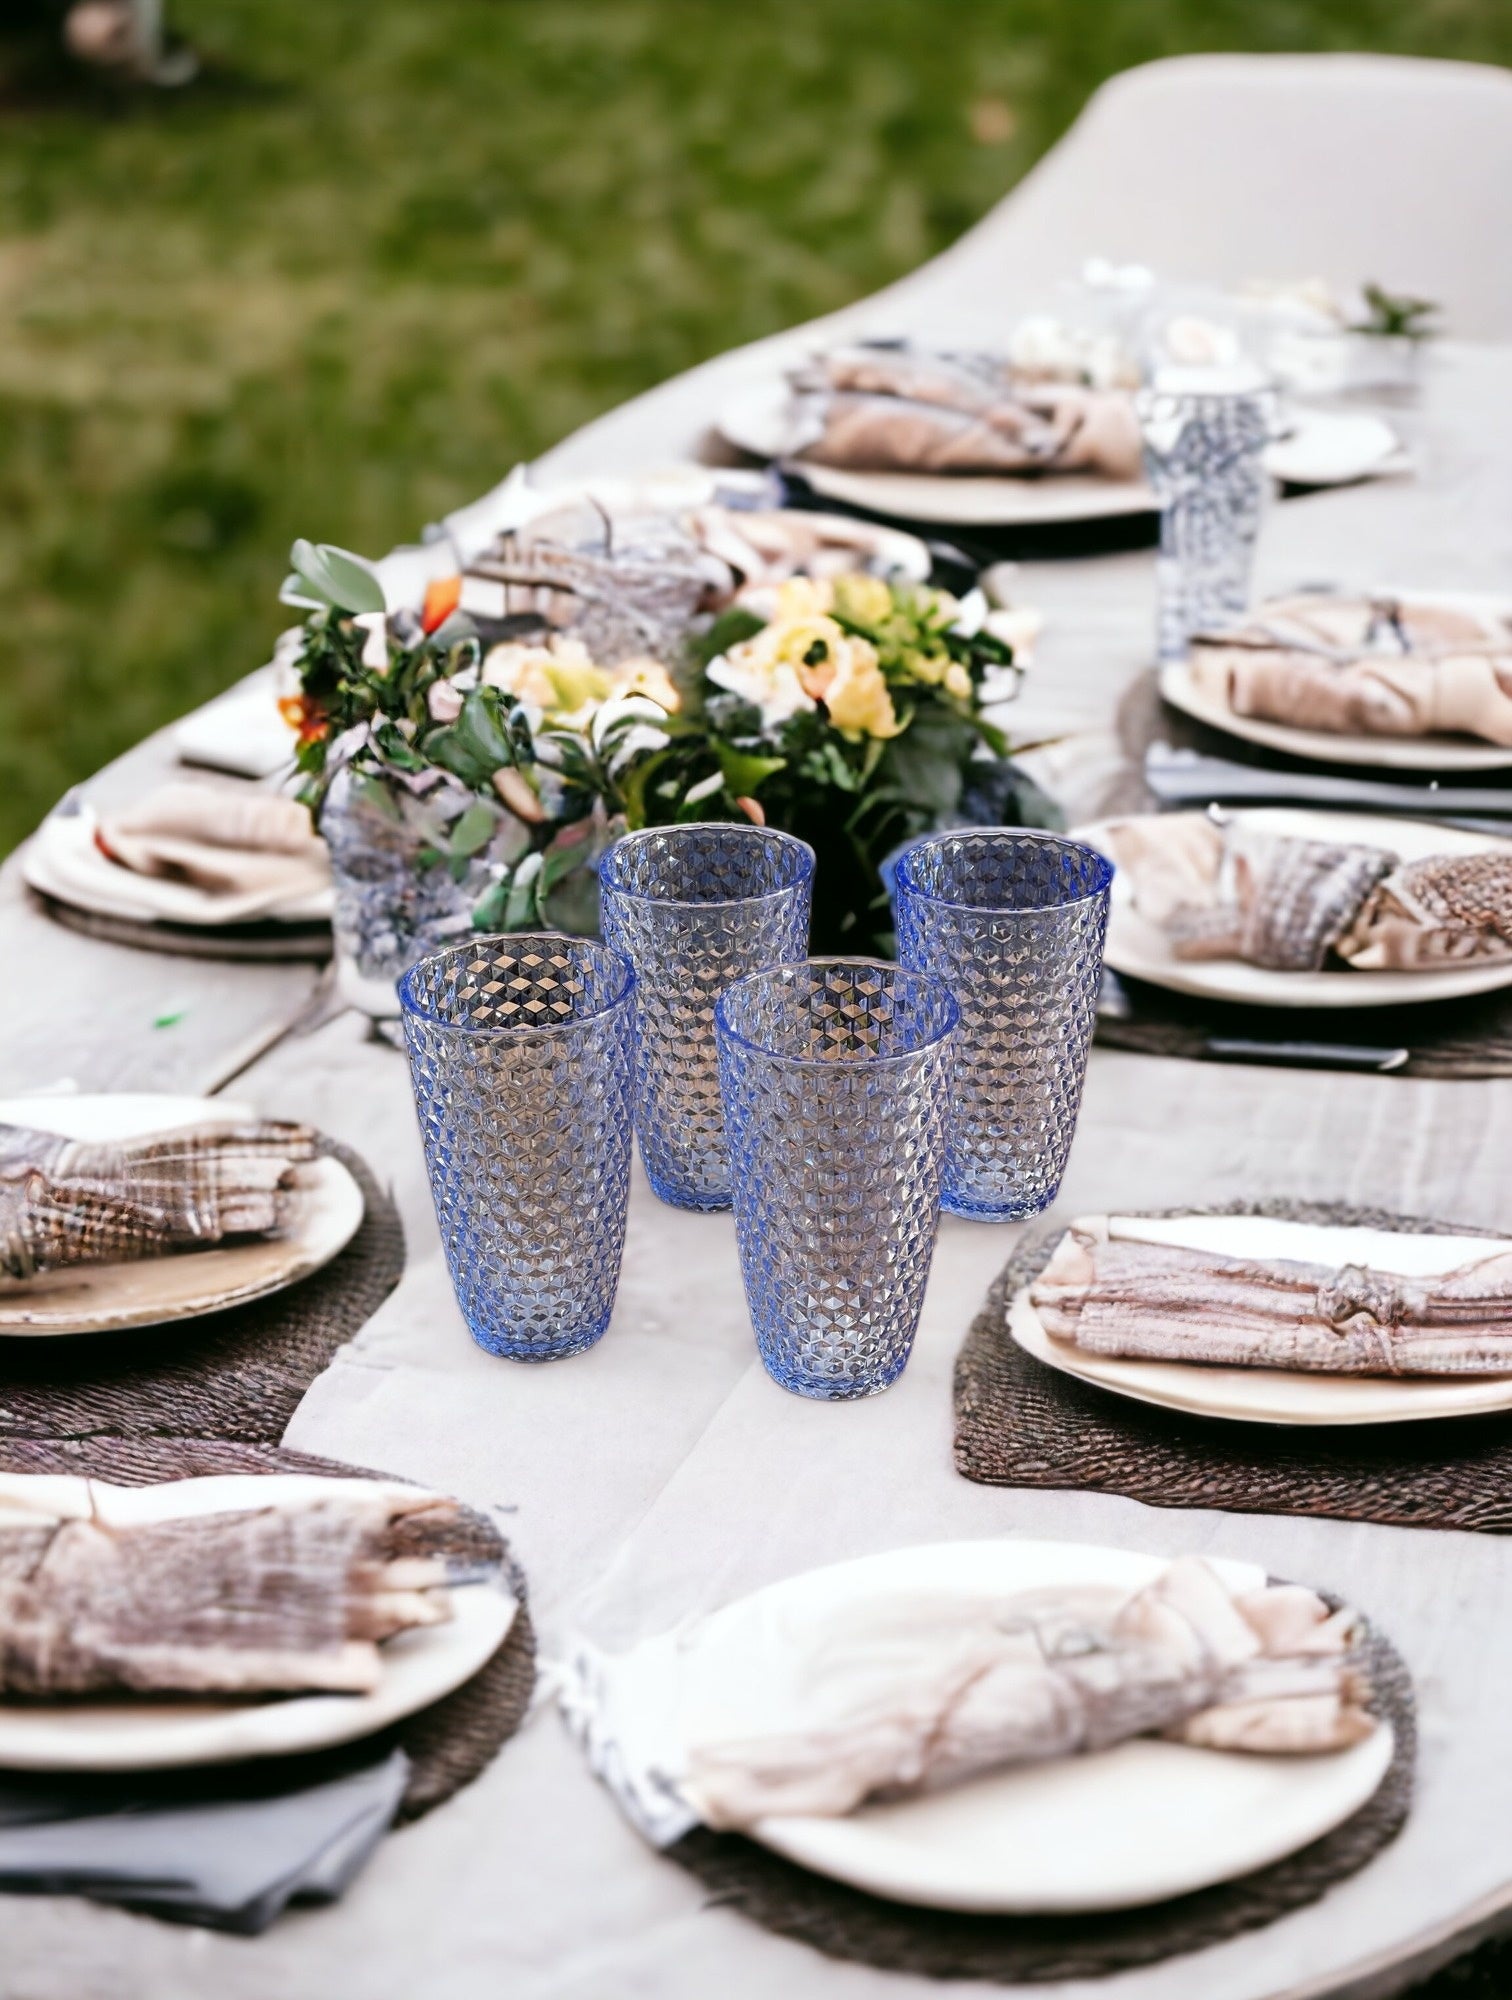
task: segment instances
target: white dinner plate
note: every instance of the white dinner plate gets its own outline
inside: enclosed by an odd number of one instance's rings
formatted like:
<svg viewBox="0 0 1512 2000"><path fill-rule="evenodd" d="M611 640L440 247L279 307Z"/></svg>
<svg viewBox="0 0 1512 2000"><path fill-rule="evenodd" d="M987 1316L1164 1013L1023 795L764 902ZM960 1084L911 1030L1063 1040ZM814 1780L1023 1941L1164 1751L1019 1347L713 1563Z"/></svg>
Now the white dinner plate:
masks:
<svg viewBox="0 0 1512 2000"><path fill-rule="evenodd" d="M407 1631L382 1644L380 1685L369 1694L313 1694L237 1700L219 1697L140 1700L92 1698L64 1703L0 1704L0 1768L61 1772L114 1772L215 1764L312 1750L360 1740L444 1697L472 1677L502 1644L519 1607L503 1576L452 1589L452 1620ZM370 1480L336 1481L313 1475L225 1475L129 1489L67 1476L0 1475L0 1514L15 1522L18 1512L69 1517L94 1511L100 1520L119 1525L257 1507L277 1495L290 1499L337 1485L383 1485ZM415 1488L394 1488L413 1498Z"/></svg>
<svg viewBox="0 0 1512 2000"><path fill-rule="evenodd" d="M1085 521L1155 512L1156 498L1145 480L1118 480L1080 473L1014 476L944 475L848 470L795 460L793 465L816 492L834 500L897 518L929 523L986 526ZM1342 484L1404 468L1394 434L1378 419L1324 411L1296 410L1286 436L1267 448L1266 463L1275 478L1311 485ZM778 377L751 384L730 398L716 419L721 434L738 448L765 459L784 460L792 446L791 396L785 379Z"/></svg>
<svg viewBox="0 0 1512 2000"><path fill-rule="evenodd" d="M1141 1739L1095 1754L1004 1770L926 1796L864 1807L843 1818L785 1817L758 1823L751 1837L802 1866L897 1902L979 1913L1074 1912L1126 1908L1161 1901L1252 1872L1317 1839L1358 1810L1375 1791L1391 1762L1392 1732L1383 1724L1365 1741L1335 1755L1269 1758ZM732 1676L762 1671L763 1640L786 1631L800 1636L818 1613L831 1614L839 1600L902 1588L994 1598L1028 1589L1095 1584L1140 1589L1164 1568L1163 1559L1124 1550L1034 1541L989 1540L903 1549L807 1573L770 1587L715 1615L692 1648L684 1636L646 1670L684 1674L668 1710L671 1728L689 1742L716 1732ZM1236 1588L1257 1588L1266 1580L1259 1566L1214 1560L1214 1567Z"/></svg>
<svg viewBox="0 0 1512 2000"><path fill-rule="evenodd" d="M1438 735L1404 737L1375 734L1355 735L1295 727L1268 719L1243 716L1196 684L1189 663L1177 661L1160 669L1160 693L1167 702L1200 722L1238 738L1304 759L1390 770L1422 770L1440 773L1468 773L1512 767L1512 746L1501 746L1464 736ZM1512 601L1489 593L1395 592L1380 593L1419 603L1512 617Z"/></svg>
<svg viewBox="0 0 1512 2000"><path fill-rule="evenodd" d="M1112 971L1190 995L1283 1008L1351 1008L1453 999L1493 991L1512 983L1512 959L1423 971L1278 971L1235 960L1186 961L1175 958L1168 936L1137 911L1126 871L1118 870L1112 885L1105 958ZM1236 808L1224 812L1234 822L1281 836L1370 844L1412 861L1434 854L1455 855L1512 850L1512 841L1406 818L1287 807ZM1076 829L1069 837L1109 853L1108 819Z"/></svg>
<svg viewBox="0 0 1512 2000"><path fill-rule="evenodd" d="M154 878L150 882L107 858L95 844L96 815L86 804L75 811L55 811L44 820L22 852L22 874L32 888L70 906L104 916L146 923L169 923L208 929L224 928L229 922L254 921L306 924L331 918L334 892L328 887L278 905L227 918L225 901L190 883Z"/></svg>
<svg viewBox="0 0 1512 2000"><path fill-rule="evenodd" d="M1410 737L1355 735L1299 728L1266 719L1239 715L1227 704L1196 685L1188 662L1170 663L1160 669L1159 685L1162 698L1194 719L1238 738L1308 760L1388 770L1418 770L1444 774L1472 773L1512 767L1512 746L1501 746L1460 736L1434 735Z"/></svg>
<svg viewBox="0 0 1512 2000"><path fill-rule="evenodd" d="M1383 1424L1483 1414L1512 1409L1512 1374L1449 1378L1388 1378L1130 1359L1088 1353L1048 1334L1024 1287L1009 1302L1007 1324L1014 1341L1037 1360L1061 1372L1138 1401L1190 1414L1273 1425L1308 1426ZM1512 1239L1407 1234L1354 1227L1303 1224L1252 1216L1111 1217L1121 1235L1258 1259L1288 1258L1340 1267L1351 1264L1409 1275L1429 1275L1512 1249Z"/></svg>
<svg viewBox="0 0 1512 2000"><path fill-rule="evenodd" d="M188 1320L280 1291L329 1263L349 1242L362 1221L365 1203L357 1182L339 1159L324 1156L294 1169L298 1197L292 1226L285 1235L122 1263L82 1266L42 1274L29 1280L0 1279L0 1338L89 1334ZM39 1096L0 1100L0 1122L87 1140L119 1140L230 1117L255 1117L249 1106L224 1100L144 1094Z"/></svg>

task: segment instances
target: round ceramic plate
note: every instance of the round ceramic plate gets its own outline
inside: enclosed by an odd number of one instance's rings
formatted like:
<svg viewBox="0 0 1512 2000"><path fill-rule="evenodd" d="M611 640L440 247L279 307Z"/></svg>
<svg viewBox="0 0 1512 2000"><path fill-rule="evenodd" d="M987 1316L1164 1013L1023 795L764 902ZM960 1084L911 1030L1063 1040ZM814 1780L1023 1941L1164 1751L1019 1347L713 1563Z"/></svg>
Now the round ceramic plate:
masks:
<svg viewBox="0 0 1512 2000"><path fill-rule="evenodd" d="M1142 1738L1105 1752L997 1772L924 1797L866 1806L843 1818L780 1818L760 1823L752 1837L807 1868L883 1897L911 1904L980 1913L1074 1912L1119 1909L1160 1901L1252 1872L1317 1839L1358 1810L1375 1791L1391 1762L1392 1733L1383 1725L1362 1743L1335 1755L1288 1758L1216 1752ZM704 1703L716 1728L722 1687L760 1655L757 1634L781 1628L800 1634L818 1611L831 1614L839 1600L895 1590L943 1591L997 1599L1010 1592L1097 1583L1138 1590L1164 1568L1162 1559L1124 1550L1030 1541L980 1541L904 1549L809 1573L771 1587L718 1615L719 1636L682 1693L683 1726L696 1731ZM1213 1565L1236 1588L1257 1588L1265 1579L1259 1566L1219 1561Z"/></svg>
<svg viewBox="0 0 1512 2000"><path fill-rule="evenodd" d="M1494 991L1512 983L1512 959L1423 971L1276 971L1235 960L1186 961L1175 958L1167 935L1137 912L1126 872L1118 871L1113 880L1105 959L1112 971L1184 993L1221 1000L1285 1008L1352 1008L1451 999ZM1235 808L1225 814L1231 821L1282 836L1363 843L1392 851L1404 859L1512 850L1512 841L1406 818L1290 808ZM1108 820L1079 828L1070 836L1102 852L1108 851Z"/></svg>
<svg viewBox="0 0 1512 2000"><path fill-rule="evenodd" d="M1235 737L1308 760L1380 769L1428 771L1441 774L1478 772L1512 767L1512 746L1498 746L1461 737L1427 735L1420 737L1355 736L1297 728L1260 718L1242 716L1195 684L1189 664L1180 661L1161 668L1158 682L1163 699L1192 718Z"/></svg>
<svg viewBox="0 0 1512 2000"><path fill-rule="evenodd" d="M1453 1378L1388 1378L1133 1360L1086 1353L1047 1334L1025 1288L1010 1301L1007 1326L1016 1343L1037 1360L1065 1374L1140 1401L1185 1413L1273 1425L1308 1426L1381 1424L1484 1414L1512 1409L1512 1374ZM1416 1276L1452 1270L1476 1258L1507 1253L1512 1239L1402 1234L1363 1228L1297 1224L1263 1216L1192 1216L1175 1218L1123 1216L1108 1219L1120 1235L1256 1259L1291 1258L1337 1268L1352 1264Z"/></svg>
<svg viewBox="0 0 1512 2000"><path fill-rule="evenodd" d="M0 1279L0 1337L90 1334L191 1319L282 1290L325 1265L347 1245L361 1223L365 1203L355 1179L340 1161L327 1155L295 1170L299 1200L292 1228L283 1236L126 1263L80 1267L44 1274L27 1281ZM82 1139L110 1141L233 1117L255 1117L249 1106L222 1100L125 1094L109 1096L62 1096L0 1100L0 1122Z"/></svg>
<svg viewBox="0 0 1512 2000"><path fill-rule="evenodd" d="M1186 661L1161 668L1160 691L1165 700L1194 719L1237 738L1307 760L1391 770L1421 770L1439 773L1468 773L1512 767L1512 748L1455 736L1398 737L1377 735L1353 735L1299 728L1270 720L1237 715L1226 703L1197 686ZM1489 594L1398 592L1390 594L1416 602L1512 617L1512 603Z"/></svg>
<svg viewBox="0 0 1512 2000"><path fill-rule="evenodd" d="M211 929L254 921L301 923L330 919L334 895L329 887L270 908L239 908L229 917L226 903L189 883L160 879L150 881L109 860L95 844L96 815L86 806L76 811L55 812L45 819L22 853L22 874L32 888L59 901L104 916Z"/></svg>
<svg viewBox="0 0 1512 2000"><path fill-rule="evenodd" d="M1143 480L1114 480L1087 474L1020 476L936 475L845 470L797 460L796 467L815 491L828 498L898 518L928 523L985 526L1084 521L1156 512L1155 495ZM1347 483L1398 467L1396 438L1378 419L1328 412L1294 411L1289 432L1267 450L1267 468L1279 479L1308 486ZM717 420L721 434L738 448L765 459L785 459L791 446L791 397L785 380L776 378L749 385L726 403Z"/></svg>
<svg viewBox="0 0 1512 2000"><path fill-rule="evenodd" d="M215 1764L312 1750L362 1739L443 1697L472 1677L502 1644L519 1607L503 1577L455 1588L450 1594L454 1614L450 1622L401 1633L381 1647L382 1674L378 1687L368 1695L322 1694L250 1699L79 1700L65 1705L0 1703L0 1768L61 1772L117 1772ZM119 1525L256 1507L276 1496L291 1499L343 1485L370 1487L379 1481L337 1481L310 1475L227 1475L128 1490L69 1477L0 1475L0 1514L16 1520L16 1510L66 1517L93 1512L103 1521Z"/></svg>

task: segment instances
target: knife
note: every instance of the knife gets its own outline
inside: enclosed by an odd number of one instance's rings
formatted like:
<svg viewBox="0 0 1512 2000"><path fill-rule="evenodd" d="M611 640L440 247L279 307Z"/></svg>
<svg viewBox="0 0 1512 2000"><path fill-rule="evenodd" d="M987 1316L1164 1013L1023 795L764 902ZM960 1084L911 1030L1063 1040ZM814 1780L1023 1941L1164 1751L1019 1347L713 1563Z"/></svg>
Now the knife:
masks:
<svg viewBox="0 0 1512 2000"><path fill-rule="evenodd" d="M1404 1068L1410 1057L1409 1049L1308 1041L1293 1042L1224 1037L1206 1037L1202 1043L1204 1055L1219 1060L1316 1068L1357 1070L1373 1073L1388 1073Z"/></svg>
<svg viewBox="0 0 1512 2000"><path fill-rule="evenodd" d="M1328 807L1360 807L1439 820L1487 818L1495 821L1512 820L1512 782L1501 786L1445 785L1436 780L1423 784L1396 783L1264 768L1157 744L1146 753L1145 781L1162 805L1196 805L1215 801L1292 801ZM1506 833L1507 828L1499 824L1488 830Z"/></svg>

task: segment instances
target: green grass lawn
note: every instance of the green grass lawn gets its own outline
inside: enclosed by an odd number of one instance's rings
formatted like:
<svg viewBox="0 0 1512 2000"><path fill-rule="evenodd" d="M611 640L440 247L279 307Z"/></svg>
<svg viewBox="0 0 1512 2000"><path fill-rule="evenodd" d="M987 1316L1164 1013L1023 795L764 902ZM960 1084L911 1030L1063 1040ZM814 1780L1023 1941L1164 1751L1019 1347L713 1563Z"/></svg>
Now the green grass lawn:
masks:
<svg viewBox="0 0 1512 2000"><path fill-rule="evenodd" d="M0 555L5 663L0 680L0 851L22 836L67 784L267 656L287 544L298 532L378 553L604 408L714 352L866 293L946 244L1014 182L1108 73L1161 55L1202 48L1381 49L1512 62L1512 9L1499 0L791 0L177 0L169 14L203 54L205 77L187 92L133 100L78 82L0 30Z"/></svg>

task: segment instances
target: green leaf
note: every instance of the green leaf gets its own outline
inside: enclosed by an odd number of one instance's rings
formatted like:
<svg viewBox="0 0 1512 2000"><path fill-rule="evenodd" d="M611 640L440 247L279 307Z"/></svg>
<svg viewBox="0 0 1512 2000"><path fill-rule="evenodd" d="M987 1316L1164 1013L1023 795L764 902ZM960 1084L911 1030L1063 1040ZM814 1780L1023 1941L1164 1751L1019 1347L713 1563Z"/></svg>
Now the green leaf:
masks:
<svg viewBox="0 0 1512 2000"><path fill-rule="evenodd" d="M484 785L496 770L519 761L511 729L511 716L497 688L481 687L467 691L457 721L432 730L423 738L425 758L447 770L472 788Z"/></svg>
<svg viewBox="0 0 1512 2000"><path fill-rule="evenodd" d="M505 909L504 928L509 931L521 930L538 918L538 884L541 871L540 855L526 856L517 868L511 881Z"/></svg>
<svg viewBox="0 0 1512 2000"><path fill-rule="evenodd" d="M479 802L468 807L460 816L451 829L449 848L452 856L466 858L478 853L490 842L498 828L498 815L486 804Z"/></svg>
<svg viewBox="0 0 1512 2000"><path fill-rule="evenodd" d="M478 931L496 931L504 927L510 887L510 879L506 877L491 884L472 909L472 926Z"/></svg>
<svg viewBox="0 0 1512 2000"><path fill-rule="evenodd" d="M290 559L295 574L316 598L337 608L352 613L382 612L386 607L382 588L371 568L359 557L332 545L317 545L301 538L293 544Z"/></svg>
<svg viewBox="0 0 1512 2000"><path fill-rule="evenodd" d="M764 629L766 621L743 607L732 607L717 618L705 633L695 640L693 647L694 656L698 663L705 666L719 655Z"/></svg>
<svg viewBox="0 0 1512 2000"><path fill-rule="evenodd" d="M781 757L772 757L741 751L715 737L711 745L717 758L727 789L733 797L754 796L764 779L786 768L787 760Z"/></svg>

